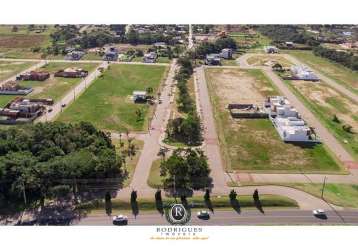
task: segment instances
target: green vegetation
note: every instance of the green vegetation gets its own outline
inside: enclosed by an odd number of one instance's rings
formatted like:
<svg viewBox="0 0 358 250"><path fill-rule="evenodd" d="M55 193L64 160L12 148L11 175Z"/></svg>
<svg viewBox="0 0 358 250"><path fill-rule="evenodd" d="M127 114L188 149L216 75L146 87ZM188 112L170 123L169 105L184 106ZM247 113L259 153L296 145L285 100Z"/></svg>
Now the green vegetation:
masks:
<svg viewBox="0 0 358 250"><path fill-rule="evenodd" d="M323 57L343 65L355 71L358 71L358 56L352 53L353 52L349 53L344 51L339 51L335 49L332 49L321 46L318 46L313 48L313 52L315 55Z"/></svg>
<svg viewBox="0 0 358 250"><path fill-rule="evenodd" d="M128 138L130 139L112 139L112 143L114 144L117 154L119 155L122 160L123 164L123 167L127 174L127 177L123 184L123 187L126 187L131 183L134 172L140 156L141 151L143 148L144 142L140 140L136 140L132 138Z"/></svg>
<svg viewBox="0 0 358 250"><path fill-rule="evenodd" d="M97 129L90 123L83 122L78 124L50 123L44 123L0 130L0 203L4 205L14 202L33 204L39 201L42 206L46 198L54 199L72 196L81 196L81 191L89 192L87 185L102 185L106 178L116 179L115 185L120 186L126 176L122 168L122 160L116 153L115 148L107 134Z"/></svg>
<svg viewBox="0 0 358 250"><path fill-rule="evenodd" d="M156 159L158 160L153 161L150 171L150 173L147 182L150 187L155 188L162 188L163 186L163 179L160 175L160 167L162 160L160 159Z"/></svg>
<svg viewBox="0 0 358 250"><path fill-rule="evenodd" d="M337 115L339 119L339 111L339 110L343 111L347 111L347 109L344 109L344 106L333 106L336 99L330 99L327 101L333 103L332 108L330 109L317 103L301 93L289 80L285 80L285 82L291 90L304 104L308 108L317 116L320 120L331 132L353 157L353 158L358 159L358 137L357 133L353 132L354 133L345 130L343 125L351 125L347 124L343 124L338 120L334 119L334 115L338 114ZM338 112L334 113L336 109Z"/></svg>
<svg viewBox="0 0 358 250"><path fill-rule="evenodd" d="M275 195L260 195L260 201L263 208L272 208L276 207L297 208L298 204L293 200L286 197ZM213 209L233 209L228 196L224 197L211 197L210 199ZM105 202L102 200L97 200L89 203L85 203L78 206L78 209L93 210L94 213L104 211L105 207ZM153 197L153 200L145 199L137 199L139 211L152 211L157 209L156 203ZM132 208L130 201L125 201L118 199L112 199L112 207L113 211L130 211ZM239 195L237 198L241 208L255 208L255 203L252 196L246 195ZM208 208L203 197L195 197L188 197L187 200L188 204L193 204L193 209L199 209ZM163 198L162 200L164 208L175 202L174 198Z"/></svg>
<svg viewBox="0 0 358 250"><path fill-rule="evenodd" d="M228 35L235 40L238 49L244 49L242 50L253 49L261 48L263 47L271 44L271 39L259 33L252 34L248 33L240 32L232 32Z"/></svg>
<svg viewBox="0 0 358 250"><path fill-rule="evenodd" d="M36 63L30 62L16 62L4 61L0 61L0 81L6 80L7 79L29 68L35 64Z"/></svg>
<svg viewBox="0 0 358 250"><path fill-rule="evenodd" d="M34 91L30 95L30 97L37 98L51 98L58 101L81 81L84 79L80 78L74 78L52 77L44 81L22 81L20 85L34 88ZM88 64L84 63L59 63L51 62L40 69L48 72L52 75L59 70L64 69L71 67L81 68L90 72L94 70L97 64L89 63Z"/></svg>
<svg viewBox="0 0 358 250"><path fill-rule="evenodd" d="M207 69L206 74L211 100L214 110L214 115L218 132L222 155L228 172L234 170L273 172L294 172L299 173L303 172L307 173L312 172L338 172L342 171L340 167L326 150L325 145L304 145L284 143L279 136L270 121L265 119L241 119L237 121L232 119L226 107L225 101L227 97L220 93L219 88L224 89L227 87L224 82L220 81L222 69ZM260 93L263 100L265 96L278 95L280 94L260 70L234 70L230 73L226 71L226 75L231 74L237 74L235 82L242 77L246 81L253 80L252 87ZM230 87L230 92L236 91Z"/></svg>
<svg viewBox="0 0 358 250"><path fill-rule="evenodd" d="M207 157L204 155L203 151L196 149L194 150L189 148L187 149L176 149L173 153L169 158L162 161L160 165L160 176L163 177L163 185L165 189L173 190L174 186L178 192L192 189L196 190L211 186L212 179L209 177L210 171L207 161Z"/></svg>
<svg viewBox="0 0 358 250"><path fill-rule="evenodd" d="M358 94L358 72L349 69L338 63L329 60L322 57L316 56L310 51L296 51L292 50L286 52L296 57L301 60L309 66L334 80L338 83L341 84L354 93Z"/></svg>
<svg viewBox="0 0 358 250"><path fill-rule="evenodd" d="M217 53L221 52L222 49L226 48L230 48L234 50L236 50L237 46L235 41L233 38L229 37L225 38L221 38L217 39L214 43L208 42L201 43L195 50L194 57L200 59L205 58L206 55L212 53Z"/></svg>
<svg viewBox="0 0 358 250"><path fill-rule="evenodd" d="M147 104L137 104L131 99L133 91L138 90L145 90L148 88L153 88L153 93L157 92L160 84L165 74L166 66L126 65L111 65L109 69L99 78L70 106L60 115L59 120L67 122L74 121L91 121L98 127L106 130L119 131L142 131L147 129L149 119L153 108ZM140 109L142 115L139 120L137 113Z"/></svg>

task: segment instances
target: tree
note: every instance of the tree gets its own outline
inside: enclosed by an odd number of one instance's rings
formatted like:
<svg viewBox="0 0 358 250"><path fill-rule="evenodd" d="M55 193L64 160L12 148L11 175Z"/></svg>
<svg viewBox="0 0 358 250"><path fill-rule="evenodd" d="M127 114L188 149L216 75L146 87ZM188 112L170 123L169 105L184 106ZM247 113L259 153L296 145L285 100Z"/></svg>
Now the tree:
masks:
<svg viewBox="0 0 358 250"><path fill-rule="evenodd" d="M203 152L198 149L176 149L170 157L166 160L161 163L160 168L160 174L163 178L163 184L166 189L174 189L174 181L175 183L175 188L179 191L192 190L190 189L198 190L206 187L210 187L212 181L209 176L210 170L208 166L207 159Z"/></svg>
<svg viewBox="0 0 358 250"><path fill-rule="evenodd" d="M237 194L233 188L230 192L229 197L231 201L234 200L236 200Z"/></svg>
<svg viewBox="0 0 358 250"><path fill-rule="evenodd" d="M138 108L135 112L136 112L137 122L142 120L143 118L143 113L142 109Z"/></svg>
<svg viewBox="0 0 358 250"><path fill-rule="evenodd" d="M12 30L10 31L14 32L18 32L18 28L15 24L13 27L12 25Z"/></svg>
<svg viewBox="0 0 358 250"><path fill-rule="evenodd" d="M204 196L204 200L210 200L210 191L211 190L207 189L206 188Z"/></svg>
<svg viewBox="0 0 358 250"><path fill-rule="evenodd" d="M333 122L340 123L340 121L338 117L334 114L333 118L332 119Z"/></svg>

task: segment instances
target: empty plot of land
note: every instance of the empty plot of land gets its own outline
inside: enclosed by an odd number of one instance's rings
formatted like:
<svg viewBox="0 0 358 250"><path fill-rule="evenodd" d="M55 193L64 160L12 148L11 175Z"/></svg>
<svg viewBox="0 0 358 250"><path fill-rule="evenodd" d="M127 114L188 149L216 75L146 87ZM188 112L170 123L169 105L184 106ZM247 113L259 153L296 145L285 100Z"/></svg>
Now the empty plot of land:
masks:
<svg viewBox="0 0 358 250"><path fill-rule="evenodd" d="M318 56L316 56L310 51L288 51L288 53L296 57L303 62L314 69L332 79L338 83L341 84L354 93L358 94L358 71L353 71L339 64Z"/></svg>
<svg viewBox="0 0 358 250"><path fill-rule="evenodd" d="M89 121L101 129L116 131L141 131L147 129L148 123L153 107L146 104L137 104L132 101L132 92L138 90L145 90L148 88L153 88L153 95L155 95L161 82L164 77L167 67L163 66L131 65L122 65L114 64L99 78L69 107L60 115L59 120L67 122ZM141 116L138 116L138 110L140 110Z"/></svg>
<svg viewBox="0 0 358 250"><path fill-rule="evenodd" d="M326 151L323 145L308 146L288 144L282 141L271 123L268 119L232 119L226 107L230 103L240 103L261 105L267 96L274 95L279 95L279 93L260 70L218 69L206 69L206 76L213 105L216 124L218 131L221 149L227 170L252 171L299 172L332 172L341 170L338 165Z"/></svg>
<svg viewBox="0 0 358 250"><path fill-rule="evenodd" d="M80 63L60 63L52 62L39 69L40 70L47 71L51 74L50 78L44 81L23 81L19 83L23 86L32 87L34 91L28 96L35 98L52 98L55 102L60 100L63 96L81 81L81 78L72 78L54 77L53 74L59 70L65 69L71 67L81 68L90 72L94 70L97 65L89 63L90 64Z"/></svg>
<svg viewBox="0 0 358 250"><path fill-rule="evenodd" d="M288 67L292 66L292 63L285 58L279 55L269 54L257 54L259 55L254 55L247 59L248 64L254 66L272 66L277 63L281 64L284 67Z"/></svg>
<svg viewBox="0 0 358 250"><path fill-rule="evenodd" d="M324 124L335 136L352 155L356 160L358 157L358 104L345 97L344 95L332 88L323 82L297 81L286 81L293 90L317 116L321 119ZM347 130L347 126L351 126L350 131ZM338 119L334 119L335 114ZM343 128L345 125L346 129Z"/></svg>

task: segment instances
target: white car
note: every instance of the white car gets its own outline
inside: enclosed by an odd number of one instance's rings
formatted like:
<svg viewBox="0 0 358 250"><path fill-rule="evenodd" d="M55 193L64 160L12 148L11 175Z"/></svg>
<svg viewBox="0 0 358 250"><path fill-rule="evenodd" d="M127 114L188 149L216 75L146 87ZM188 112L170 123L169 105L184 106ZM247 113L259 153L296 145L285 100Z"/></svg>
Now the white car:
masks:
<svg viewBox="0 0 358 250"><path fill-rule="evenodd" d="M112 220L113 221L113 225L126 225L128 224L128 220L127 216L121 215L116 215L118 216L114 216Z"/></svg>
<svg viewBox="0 0 358 250"><path fill-rule="evenodd" d="M326 214L324 210L322 209L316 209L312 211L313 215L316 216L326 216Z"/></svg>
<svg viewBox="0 0 358 250"><path fill-rule="evenodd" d="M197 217L200 219L206 220L210 219L210 215L208 211L202 210L197 213Z"/></svg>

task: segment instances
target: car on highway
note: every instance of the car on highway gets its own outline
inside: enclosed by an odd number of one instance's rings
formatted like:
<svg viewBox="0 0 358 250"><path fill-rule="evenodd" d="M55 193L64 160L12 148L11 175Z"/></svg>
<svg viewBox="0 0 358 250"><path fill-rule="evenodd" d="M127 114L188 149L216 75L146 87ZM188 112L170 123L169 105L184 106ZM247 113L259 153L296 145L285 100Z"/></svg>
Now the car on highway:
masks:
<svg viewBox="0 0 358 250"><path fill-rule="evenodd" d="M198 212L197 215L198 218L204 220L208 220L210 219L210 215L208 211L202 210Z"/></svg>
<svg viewBox="0 0 358 250"><path fill-rule="evenodd" d="M322 218L327 218L326 212L322 209L316 209L312 211L312 212L315 217Z"/></svg>
<svg viewBox="0 0 358 250"><path fill-rule="evenodd" d="M118 216L114 216L112 220L114 226L115 225L128 225L128 220L127 216L121 215L116 215Z"/></svg>

